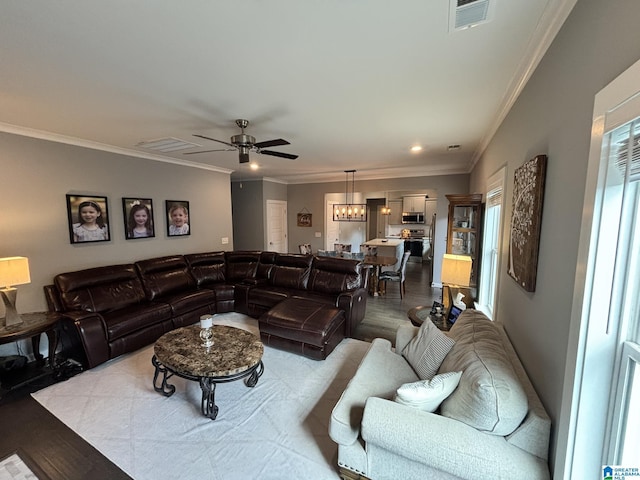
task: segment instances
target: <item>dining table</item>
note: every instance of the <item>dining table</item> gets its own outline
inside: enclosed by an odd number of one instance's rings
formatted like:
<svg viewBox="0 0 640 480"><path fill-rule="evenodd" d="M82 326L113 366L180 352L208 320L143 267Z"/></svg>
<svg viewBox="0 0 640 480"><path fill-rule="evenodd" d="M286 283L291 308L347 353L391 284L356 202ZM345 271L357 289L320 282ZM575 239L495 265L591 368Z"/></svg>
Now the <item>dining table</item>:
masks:
<svg viewBox="0 0 640 480"><path fill-rule="evenodd" d="M398 260L395 256L366 255L362 260L363 264L374 266L370 271L369 286L369 293L374 296L378 296L381 295L378 284L381 268L385 266L392 266L396 264Z"/></svg>

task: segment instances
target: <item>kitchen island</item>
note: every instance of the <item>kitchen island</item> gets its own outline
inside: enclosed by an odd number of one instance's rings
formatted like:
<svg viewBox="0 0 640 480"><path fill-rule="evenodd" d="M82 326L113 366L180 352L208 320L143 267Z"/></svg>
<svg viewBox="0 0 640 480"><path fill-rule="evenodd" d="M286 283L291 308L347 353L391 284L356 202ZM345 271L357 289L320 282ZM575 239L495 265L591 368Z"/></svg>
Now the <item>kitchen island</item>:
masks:
<svg viewBox="0 0 640 480"><path fill-rule="evenodd" d="M394 256L397 260L395 266L393 266L393 270L399 269L398 268L404 252L404 239L385 239L378 238L362 243L366 246L373 246L377 247L378 255L385 256Z"/></svg>

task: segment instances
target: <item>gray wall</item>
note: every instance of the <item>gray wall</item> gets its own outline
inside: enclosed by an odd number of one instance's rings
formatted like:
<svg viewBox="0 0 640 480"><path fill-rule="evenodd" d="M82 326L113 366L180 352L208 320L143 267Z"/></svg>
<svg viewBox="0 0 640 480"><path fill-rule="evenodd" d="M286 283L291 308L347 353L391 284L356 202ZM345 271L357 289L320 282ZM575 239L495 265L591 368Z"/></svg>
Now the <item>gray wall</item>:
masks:
<svg viewBox="0 0 640 480"><path fill-rule="evenodd" d="M594 95L640 57L640 39L637 22L640 17L640 2L633 0L606 2L599 0L579 0L547 53L471 174L471 191L483 191L486 179L503 165L507 165L506 225L510 223L514 170L536 154L545 154L549 157L547 169L541 232L536 292L526 293L507 274L508 228L503 236L497 318L502 321L556 427L559 419L569 332L569 326L587 167ZM555 427L552 443L552 464L564 462L565 439L557 439Z"/></svg>
<svg viewBox="0 0 640 480"><path fill-rule="evenodd" d="M267 180L250 180L252 181L232 182L231 187L232 198L234 242L236 250L261 250L266 249L267 241L266 220L266 200L287 200L287 186L283 184Z"/></svg>
<svg viewBox="0 0 640 480"><path fill-rule="evenodd" d="M18 286L17 310L22 312L47 310L42 286L51 283L55 274L91 267L128 262L156 256L233 249L229 175L216 172L120 155L16 135L0 133L0 150L2 154L2 187L0 191L0 256L27 256L30 262L31 284ZM69 193L108 196L111 241L70 245L65 196ZM137 196L153 199L156 237L125 241L122 198ZM192 232L190 236L170 237L166 236L165 200L188 200L190 204L190 224ZM0 355L14 352L15 345L2 345ZM222 236L231 240L226 246L221 243Z"/></svg>
<svg viewBox="0 0 640 480"><path fill-rule="evenodd" d="M263 197L263 181L245 181L243 182L232 182L231 187L232 198L234 245L237 250L263 250L264 224Z"/></svg>

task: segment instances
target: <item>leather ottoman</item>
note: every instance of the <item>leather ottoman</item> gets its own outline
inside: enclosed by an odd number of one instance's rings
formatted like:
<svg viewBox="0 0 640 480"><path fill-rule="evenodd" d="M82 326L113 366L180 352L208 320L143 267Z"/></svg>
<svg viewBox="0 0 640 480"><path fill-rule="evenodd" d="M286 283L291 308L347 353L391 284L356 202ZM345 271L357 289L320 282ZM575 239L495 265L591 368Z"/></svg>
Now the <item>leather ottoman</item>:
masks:
<svg viewBox="0 0 640 480"><path fill-rule="evenodd" d="M312 301L299 298L289 298L279 303L259 318L259 326L261 338L263 344L302 355L317 360L324 360L344 338L344 311L340 309Z"/></svg>

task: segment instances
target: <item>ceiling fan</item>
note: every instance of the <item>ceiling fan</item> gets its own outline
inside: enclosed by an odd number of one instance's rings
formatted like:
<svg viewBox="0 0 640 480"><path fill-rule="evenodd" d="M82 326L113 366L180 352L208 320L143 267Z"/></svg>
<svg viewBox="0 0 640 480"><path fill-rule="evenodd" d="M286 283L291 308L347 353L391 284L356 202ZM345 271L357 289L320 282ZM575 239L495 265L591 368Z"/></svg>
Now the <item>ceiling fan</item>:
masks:
<svg viewBox="0 0 640 480"><path fill-rule="evenodd" d="M233 148L192 152L186 152L183 154L198 154L219 151L230 151L234 149L239 150L239 163L249 163L249 152L253 151L259 154L269 155L293 160L299 157L297 155L269 150L264 150L264 148L269 147L285 145L289 145L291 143L283 139L276 139L260 142L256 142L255 137L245 134L244 130L249 125L249 121L244 119L238 119L234 122L241 130L240 134L234 135L230 138L230 142L219 140L199 134L194 134L194 136L205 139L221 143Z"/></svg>

